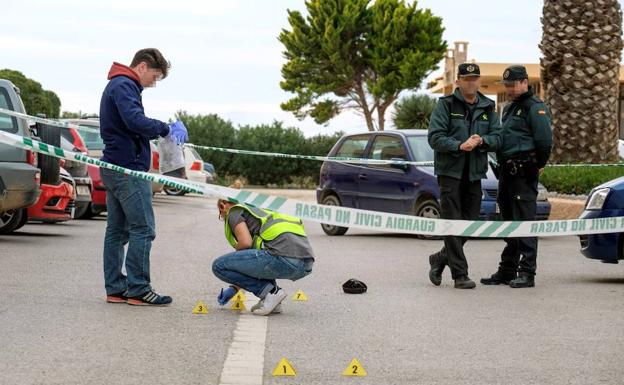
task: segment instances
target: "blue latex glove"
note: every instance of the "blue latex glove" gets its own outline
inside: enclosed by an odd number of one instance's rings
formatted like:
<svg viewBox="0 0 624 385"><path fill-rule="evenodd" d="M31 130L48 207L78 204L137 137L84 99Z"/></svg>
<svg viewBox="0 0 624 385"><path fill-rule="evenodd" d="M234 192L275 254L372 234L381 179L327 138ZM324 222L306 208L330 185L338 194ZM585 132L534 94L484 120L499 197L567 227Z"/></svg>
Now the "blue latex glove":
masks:
<svg viewBox="0 0 624 385"><path fill-rule="evenodd" d="M178 121L169 124L170 130L169 136L178 144L183 144L188 141L188 134L187 130L182 121L178 120Z"/></svg>
<svg viewBox="0 0 624 385"><path fill-rule="evenodd" d="M231 298L235 296L238 290L230 286L225 289L221 289L221 291L218 297L218 304L222 306L229 302Z"/></svg>

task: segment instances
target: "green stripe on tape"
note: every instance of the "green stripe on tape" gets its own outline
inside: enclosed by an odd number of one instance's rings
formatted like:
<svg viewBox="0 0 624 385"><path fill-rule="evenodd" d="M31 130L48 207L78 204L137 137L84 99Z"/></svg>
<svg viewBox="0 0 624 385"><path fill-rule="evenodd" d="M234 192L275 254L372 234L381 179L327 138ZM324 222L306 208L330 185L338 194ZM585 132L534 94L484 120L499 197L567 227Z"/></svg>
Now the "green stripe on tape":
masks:
<svg viewBox="0 0 624 385"><path fill-rule="evenodd" d="M65 156L64 151L60 148L54 148L54 151L57 156L63 157Z"/></svg>
<svg viewBox="0 0 624 385"><path fill-rule="evenodd" d="M268 206L268 209L271 210L275 211L279 209L286 201L286 199L280 197L276 197L274 201Z"/></svg>
<svg viewBox="0 0 624 385"><path fill-rule="evenodd" d="M476 230L480 227L482 226L483 222L474 222L468 226L462 234L462 236L469 236L473 235Z"/></svg>
<svg viewBox="0 0 624 385"><path fill-rule="evenodd" d="M486 228L479 236L483 236L488 237L495 231L505 223L503 222L492 222L491 225Z"/></svg>
<svg viewBox="0 0 624 385"><path fill-rule="evenodd" d="M258 195L250 204L257 207L261 206L269 197L268 195L262 194L258 194Z"/></svg>
<svg viewBox="0 0 624 385"><path fill-rule="evenodd" d="M242 191L234 198L240 203L245 202L245 201L251 194L251 192L246 191Z"/></svg>
<svg viewBox="0 0 624 385"><path fill-rule="evenodd" d="M23 137L23 141L25 144L30 146L33 147L33 143L31 138L29 138Z"/></svg>
<svg viewBox="0 0 624 385"><path fill-rule="evenodd" d="M48 144L42 143L40 141L39 146L40 150L44 151L48 153L49 153L49 149L47 145Z"/></svg>
<svg viewBox="0 0 624 385"><path fill-rule="evenodd" d="M514 221L509 224L509 226L499 233L498 237L507 237L512 232L520 226L522 222L518 221Z"/></svg>

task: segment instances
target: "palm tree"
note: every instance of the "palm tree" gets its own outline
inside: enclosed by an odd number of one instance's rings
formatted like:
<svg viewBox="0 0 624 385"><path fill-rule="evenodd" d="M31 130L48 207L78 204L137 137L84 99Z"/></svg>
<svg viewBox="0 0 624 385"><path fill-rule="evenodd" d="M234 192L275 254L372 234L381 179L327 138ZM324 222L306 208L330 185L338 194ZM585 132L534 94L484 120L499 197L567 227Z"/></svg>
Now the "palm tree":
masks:
<svg viewBox="0 0 624 385"><path fill-rule="evenodd" d="M395 110L392 116L393 123L397 129L427 129L429 124L429 120L432 112L435 107L437 99L422 94L420 95L411 95L403 98L396 102L395 106Z"/></svg>
<svg viewBox="0 0 624 385"><path fill-rule="evenodd" d="M616 161L618 157L617 144L619 125L618 113L620 60L622 51L622 11L618 0L544 0L542 21L543 33L540 48L543 54L541 61L542 70L541 77L544 85L545 99L551 110L553 121L554 146L551 163L602 163Z"/></svg>

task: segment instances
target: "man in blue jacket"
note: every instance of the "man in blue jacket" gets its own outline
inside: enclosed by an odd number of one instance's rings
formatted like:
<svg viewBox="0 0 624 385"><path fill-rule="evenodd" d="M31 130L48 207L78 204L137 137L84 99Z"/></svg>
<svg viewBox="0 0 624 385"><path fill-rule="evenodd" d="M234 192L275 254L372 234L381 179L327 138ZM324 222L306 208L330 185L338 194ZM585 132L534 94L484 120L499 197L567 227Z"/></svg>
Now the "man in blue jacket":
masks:
<svg viewBox="0 0 624 385"><path fill-rule="evenodd" d="M158 295L152 289L150 281L150 252L152 242L155 238L155 224L152 202L151 182L101 168L101 176L107 190L107 225L104 243L104 275L108 303L127 303L133 305L170 305L172 297ZM188 140L187 130L181 121L169 124L145 116L141 94L145 87L154 87L155 83L167 76L170 64L157 49L147 48L136 52L130 67L114 62L108 74L109 81L102 95L100 107L100 132L105 145L102 160L123 167L139 171L148 171L151 160L151 154L149 140L169 136L180 144ZM124 246L127 242L128 246L125 256L126 277L122 272L124 261Z"/></svg>

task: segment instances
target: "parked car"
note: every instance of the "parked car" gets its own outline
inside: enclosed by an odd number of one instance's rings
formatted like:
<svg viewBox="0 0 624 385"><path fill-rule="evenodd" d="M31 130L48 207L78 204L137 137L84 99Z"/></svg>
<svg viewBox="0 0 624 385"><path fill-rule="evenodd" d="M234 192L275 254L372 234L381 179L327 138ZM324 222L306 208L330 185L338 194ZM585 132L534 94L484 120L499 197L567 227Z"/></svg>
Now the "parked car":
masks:
<svg viewBox="0 0 624 385"><path fill-rule="evenodd" d="M624 216L624 176L602 184L596 187L590 192L585 205L585 209L579 219L609 218L613 217ZM590 234L580 235L581 252L586 258L600 260L605 263L612 263L617 264L619 260L624 259L624 238L622 233L610 233L606 234Z"/></svg>
<svg viewBox="0 0 624 385"><path fill-rule="evenodd" d="M392 164L379 165L350 163L324 162L320 172L319 186L317 192L317 203L369 210L405 214L433 218L440 218L440 192L432 166L423 166ZM427 130L402 130L398 131L371 132L342 136L327 156L383 160L433 161L433 151L427 142ZM480 214L480 220L499 220L500 216L497 202L498 182L490 169L486 179L482 181L483 196ZM537 213L538 219L547 219L551 208L546 195L546 189L540 185L539 190ZM321 225L327 235L344 235L349 228L325 224Z"/></svg>
<svg viewBox="0 0 624 385"><path fill-rule="evenodd" d="M41 184L41 189L42 193L36 203L28 208L28 222L34 222L54 223L67 221L74 218L76 206L75 204L76 194L76 185L74 180L64 168L60 168L60 181L57 185L49 184Z"/></svg>
<svg viewBox="0 0 624 385"><path fill-rule="evenodd" d="M204 170L207 174L207 183L213 183L217 180L217 175L213 164L206 162L204 162Z"/></svg>
<svg viewBox="0 0 624 385"><path fill-rule="evenodd" d="M63 168L71 175L74 180L76 185L75 214L75 218L82 218L86 213L92 200L91 196L92 182L87 169L87 164L75 161L64 160ZM82 137L76 128L61 128L61 148L69 151L82 153L87 156L87 149Z"/></svg>
<svg viewBox="0 0 624 385"><path fill-rule="evenodd" d="M88 165L88 172L92 182L91 197L91 202L88 207L86 211L82 217L86 219L92 218L106 211L106 189L101 178L100 172L100 168L96 166L92 165Z"/></svg>
<svg viewBox="0 0 624 385"><path fill-rule="evenodd" d="M185 179L201 183L209 183L213 181L212 177L204 168L204 161L194 148L186 146L184 146L185 170ZM187 191L174 188L169 186L164 186L164 192L169 195L174 195L181 196L187 193L185 192Z"/></svg>
<svg viewBox="0 0 624 385"><path fill-rule="evenodd" d="M0 234L8 234L22 227L27 222L27 207L35 203L39 197L41 192L39 187L41 174L37 166L37 157L35 153L0 143ZM26 113L20 95L20 90L7 80L0 79L0 108ZM29 126L26 120L0 114L0 130L14 134L27 137L31 136Z"/></svg>
<svg viewBox="0 0 624 385"><path fill-rule="evenodd" d="M92 182L91 195L91 202L82 215L76 217L87 218L91 218L98 215L106 210L106 190L100 175L100 170L97 166L88 165L87 172ZM99 159L103 156L104 143L99 133L91 131L80 131L80 135L84 139L84 143L88 156L94 158ZM87 119L67 119L62 121L92 129L99 130L99 119L95 118ZM149 172L154 173L158 173L159 167L158 153L155 146L151 145L152 160ZM162 191L162 184L152 183L152 190L153 194Z"/></svg>

